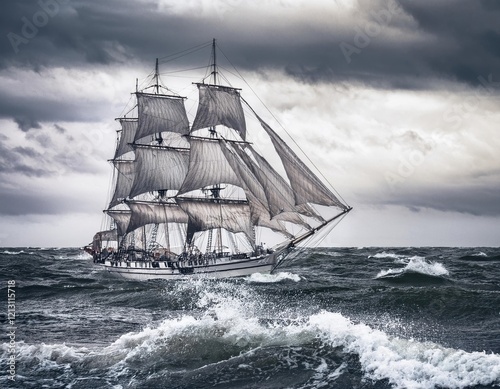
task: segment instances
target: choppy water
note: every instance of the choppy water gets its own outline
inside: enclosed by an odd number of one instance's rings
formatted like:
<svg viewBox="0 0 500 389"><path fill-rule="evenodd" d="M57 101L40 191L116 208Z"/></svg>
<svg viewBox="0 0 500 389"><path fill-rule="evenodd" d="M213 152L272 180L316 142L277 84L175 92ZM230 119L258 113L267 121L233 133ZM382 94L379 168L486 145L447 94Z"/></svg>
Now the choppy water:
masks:
<svg viewBox="0 0 500 389"><path fill-rule="evenodd" d="M289 265L275 275L255 275L249 278L218 281L138 282L113 278L91 262L90 257L77 249L0 248L2 347L0 369L0 388L367 388L491 388L500 386L500 249L476 248L376 248L316 249L299 253ZM9 380L8 350L7 280L15 280L15 335L16 347L15 382Z"/></svg>

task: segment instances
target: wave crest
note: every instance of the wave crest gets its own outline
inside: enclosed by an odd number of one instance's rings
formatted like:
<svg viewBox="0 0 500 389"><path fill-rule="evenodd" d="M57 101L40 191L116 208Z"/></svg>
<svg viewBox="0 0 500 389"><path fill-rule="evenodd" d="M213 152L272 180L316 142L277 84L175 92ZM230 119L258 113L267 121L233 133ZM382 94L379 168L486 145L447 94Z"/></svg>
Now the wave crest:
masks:
<svg viewBox="0 0 500 389"><path fill-rule="evenodd" d="M375 278L377 279L384 278L393 278L400 277L406 274L418 274L426 276L441 278L449 276L449 272L444 265L438 262L427 261L424 257L413 256L415 257L411 257L409 261L404 268L383 270L380 271Z"/></svg>

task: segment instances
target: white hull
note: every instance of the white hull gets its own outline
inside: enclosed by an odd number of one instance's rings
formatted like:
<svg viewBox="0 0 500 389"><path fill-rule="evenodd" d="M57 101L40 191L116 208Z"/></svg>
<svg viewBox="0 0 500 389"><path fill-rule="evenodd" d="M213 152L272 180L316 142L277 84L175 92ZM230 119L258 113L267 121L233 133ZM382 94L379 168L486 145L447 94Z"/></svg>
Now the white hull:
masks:
<svg viewBox="0 0 500 389"><path fill-rule="evenodd" d="M182 266L173 268L168 266L166 262L160 262L154 263L150 262L138 261L125 262L123 261L108 261L107 259L103 265L108 272L124 278L136 280L162 279L171 280L178 280L190 278L216 279L248 276L254 273L270 273L284 256L283 250L272 254L242 259L218 258L216 263L211 263L204 265Z"/></svg>

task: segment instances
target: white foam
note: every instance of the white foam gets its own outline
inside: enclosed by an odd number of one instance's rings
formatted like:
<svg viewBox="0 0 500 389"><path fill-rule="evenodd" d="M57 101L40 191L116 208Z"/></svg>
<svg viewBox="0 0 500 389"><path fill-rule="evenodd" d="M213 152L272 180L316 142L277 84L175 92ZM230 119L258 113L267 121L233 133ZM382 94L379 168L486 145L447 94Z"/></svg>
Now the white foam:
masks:
<svg viewBox="0 0 500 389"><path fill-rule="evenodd" d="M500 384L500 355L481 352L468 353L462 350L457 350L443 347L434 343L428 342L423 343L389 336L381 331L375 330L364 324L355 324L338 313L322 312L309 318L309 325L312 331L317 331L323 340L335 347L342 347L345 352L357 354L365 374L370 378L376 380L388 379L395 388L428 389L437 387L450 388L463 388L476 385L483 385Z"/></svg>
<svg viewBox="0 0 500 389"><path fill-rule="evenodd" d="M24 251L23 250L19 251L13 251L5 250L1 253L3 254L12 255L16 255L24 253Z"/></svg>
<svg viewBox="0 0 500 389"><path fill-rule="evenodd" d="M371 254L368 258L392 258L397 259L404 258L405 256L392 253L388 253L384 251L382 253L378 253L372 256Z"/></svg>
<svg viewBox="0 0 500 389"><path fill-rule="evenodd" d="M409 272L422 274L437 277L448 276L449 272L444 265L438 262L427 261L424 257L414 256L410 258L409 257L409 261L404 268L383 270L380 271L375 278L381 278L389 276L393 276Z"/></svg>
<svg viewBox="0 0 500 389"><path fill-rule="evenodd" d="M423 258L419 257L412 257L410 261L406 267L407 270L429 275L436 276L445 276L449 275L449 271L444 267L444 265L438 262L427 261Z"/></svg>
<svg viewBox="0 0 500 389"><path fill-rule="evenodd" d="M339 313L324 311L299 319L292 319L289 312L275 311L267 313L276 315L276 320L263 320L262 301L240 283L217 283L216 289L201 288L198 304L201 311L199 317L194 314L167 318L160 323L137 332L126 333L108 346L91 351L85 348L69 347L63 344L47 345L29 345L19 342L20 357L38 361L36 366L45 364L49 369L86 359L89 367L107 368L111 375L130 374L130 365L139 366L143 363L170 355L184 356L190 352L195 359L200 351L200 345L218 342L222 345L238 346L241 353L250 353L261 348L276 346L281 347L299 347L319 340L325 345L341 348L345 354L354 354L358 357L366 378L377 380L387 379L396 389L463 388L478 385L500 385L500 355L481 352L468 352L444 347L432 342L423 342L391 336L380 330L374 329L363 323L354 323L348 318ZM347 361L338 366L330 366L321 358L309 367L314 370L313 380L317 381L316 388L341 376L347 368ZM245 369L248 365L239 363L238 368ZM7 347L5 343L2 350L7 353ZM188 284L194 289L199 284ZM179 283L180 293L184 286Z"/></svg>
<svg viewBox="0 0 500 389"><path fill-rule="evenodd" d="M287 272L280 272L278 273L270 274L254 273L247 278L248 282L259 283L277 283L286 280L290 280L298 283L302 279L299 275Z"/></svg>
<svg viewBox="0 0 500 389"><path fill-rule="evenodd" d="M47 344L43 343L39 344L28 344L23 341L16 342L17 355L22 359L26 361L36 361L41 368L47 368L53 366L69 364L70 363L81 360L83 356L87 354L89 350L83 346L82 348L68 346L65 344ZM7 351L7 343L3 343L1 349L6 354L1 357L3 358L6 356Z"/></svg>
<svg viewBox="0 0 500 389"><path fill-rule="evenodd" d="M124 361L151 355L160 347L174 347L176 342L171 340L182 337L184 342L191 342L194 347L201 338L213 337L224 343L235 345L250 350L272 346L295 346L308 343L318 338L332 347L339 347L346 353L358 355L365 377L375 380L387 379L395 388L428 389L437 387L448 388L463 388L476 385L500 384L500 355L481 352L468 352L444 347L431 342L421 342L390 336L382 331L374 329L362 323L355 324L339 313L324 311L303 320L290 320L285 323L278 321L264 324L238 309L239 303L227 300L214 308L214 314L197 318L190 316L165 320L156 328L148 328L138 333L125 334L106 350L121 353ZM327 376L329 380L339 378L348 366L344 363L334 370L322 359L315 371L313 378L320 384ZM183 347L187 348L190 344L183 343Z"/></svg>

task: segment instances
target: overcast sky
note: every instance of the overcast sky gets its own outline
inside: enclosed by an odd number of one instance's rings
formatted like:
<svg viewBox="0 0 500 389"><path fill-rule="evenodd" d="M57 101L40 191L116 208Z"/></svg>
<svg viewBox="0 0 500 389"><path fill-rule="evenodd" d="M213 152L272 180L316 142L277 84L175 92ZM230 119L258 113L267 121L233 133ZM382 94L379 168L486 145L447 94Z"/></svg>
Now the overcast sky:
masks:
<svg viewBox="0 0 500 389"><path fill-rule="evenodd" d="M495 0L464 1L354 0L118 0L4 0L0 17L0 246L83 246L101 226L102 212L107 203L111 168L107 161L113 154L117 125L115 120L130 102L130 94L135 88L135 79L144 80L153 69L155 59L211 41L212 37L261 99L354 210L323 243L339 246L500 246L500 2ZM182 73L171 73L170 63L161 63L162 80L174 90L182 92ZM194 68L208 64L210 50L182 58L175 67ZM243 83L243 97L259 102Z"/></svg>

